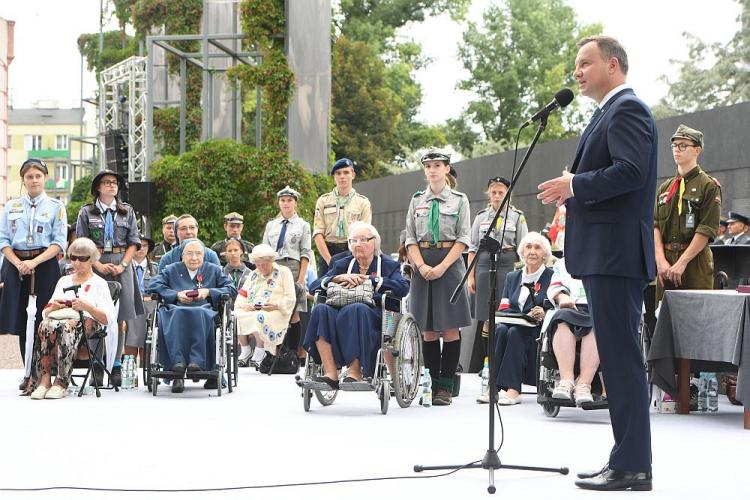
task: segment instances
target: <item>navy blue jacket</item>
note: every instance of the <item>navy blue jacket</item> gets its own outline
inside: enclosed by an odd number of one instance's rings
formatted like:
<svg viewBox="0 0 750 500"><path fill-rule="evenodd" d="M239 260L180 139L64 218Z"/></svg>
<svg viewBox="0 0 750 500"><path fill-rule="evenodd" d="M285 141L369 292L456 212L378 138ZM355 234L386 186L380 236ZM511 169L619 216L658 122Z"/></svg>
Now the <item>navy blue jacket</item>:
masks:
<svg viewBox="0 0 750 500"><path fill-rule="evenodd" d="M654 250L653 211L656 186L657 132L654 120L648 107L629 89L624 89L611 98L604 106L600 115L590 123L582 135L572 167L574 196L567 200L565 251L566 265L571 275L577 278L594 275L605 275L652 280L656 273Z"/></svg>
<svg viewBox="0 0 750 500"><path fill-rule="evenodd" d="M538 293L534 294L530 293L528 298L521 311L518 309L517 304L521 288L522 270L510 272L506 276L502 297L510 300L510 307L506 312L521 313L529 313L534 306L544 307L544 301L547 297L547 292L554 271L550 268L546 268L542 273L537 281L540 285L540 289Z"/></svg>

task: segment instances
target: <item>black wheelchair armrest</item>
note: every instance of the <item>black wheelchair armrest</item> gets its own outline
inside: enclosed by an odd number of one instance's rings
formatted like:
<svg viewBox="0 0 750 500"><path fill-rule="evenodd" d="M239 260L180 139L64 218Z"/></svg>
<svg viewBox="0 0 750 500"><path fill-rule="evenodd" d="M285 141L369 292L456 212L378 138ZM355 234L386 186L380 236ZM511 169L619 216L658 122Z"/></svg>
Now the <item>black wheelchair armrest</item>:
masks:
<svg viewBox="0 0 750 500"><path fill-rule="evenodd" d="M396 312L401 312L401 301L399 298L395 297L392 291L384 291L381 296L381 301L385 310Z"/></svg>
<svg viewBox="0 0 750 500"><path fill-rule="evenodd" d="M327 296L325 292L325 290L320 290L315 293L314 298L314 304L321 304L326 302Z"/></svg>

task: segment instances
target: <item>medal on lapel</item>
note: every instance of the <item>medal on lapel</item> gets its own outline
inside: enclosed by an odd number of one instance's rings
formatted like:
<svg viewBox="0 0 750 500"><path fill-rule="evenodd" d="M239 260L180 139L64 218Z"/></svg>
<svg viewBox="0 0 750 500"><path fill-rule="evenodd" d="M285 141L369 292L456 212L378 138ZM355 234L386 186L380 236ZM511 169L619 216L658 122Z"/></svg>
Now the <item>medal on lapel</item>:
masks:
<svg viewBox="0 0 750 500"><path fill-rule="evenodd" d="M197 287L198 289L202 288L202 283L203 279L201 274L200 273L196 275L197 283Z"/></svg>

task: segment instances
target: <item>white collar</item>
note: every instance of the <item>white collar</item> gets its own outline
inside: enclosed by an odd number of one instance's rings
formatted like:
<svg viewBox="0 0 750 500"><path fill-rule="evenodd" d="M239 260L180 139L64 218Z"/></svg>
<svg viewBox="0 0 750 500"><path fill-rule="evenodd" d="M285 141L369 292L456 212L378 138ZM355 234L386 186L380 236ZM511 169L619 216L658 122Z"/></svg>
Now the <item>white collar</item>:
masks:
<svg viewBox="0 0 750 500"><path fill-rule="evenodd" d="M43 191L43 192L36 197L32 199L28 194L28 193L24 195L24 199L31 205L38 205L47 198L46 192Z"/></svg>
<svg viewBox="0 0 750 500"><path fill-rule="evenodd" d="M200 269L196 269L195 271L190 271L192 270L188 269L188 273L189 273L191 279L195 279L196 275L199 273Z"/></svg>
<svg viewBox="0 0 750 500"><path fill-rule="evenodd" d="M146 258L139 262L135 262L134 260L134 264L138 267L142 267L140 268L147 269L148 267L148 259Z"/></svg>
<svg viewBox="0 0 750 500"><path fill-rule="evenodd" d="M106 205L100 200L102 199L97 198L96 206L101 210L99 211L103 212L108 209L114 211L116 211L117 205L116 199L113 199L112 203L110 205Z"/></svg>
<svg viewBox="0 0 750 500"><path fill-rule="evenodd" d="M602 100L598 105L600 109L615 95L621 91L627 89L632 89L632 87L626 83L617 86L611 90L606 94Z"/></svg>
<svg viewBox="0 0 750 500"><path fill-rule="evenodd" d="M537 271L532 274L527 274L525 265L522 271L522 277L521 284L528 283L535 283L540 277L546 268L543 264Z"/></svg>

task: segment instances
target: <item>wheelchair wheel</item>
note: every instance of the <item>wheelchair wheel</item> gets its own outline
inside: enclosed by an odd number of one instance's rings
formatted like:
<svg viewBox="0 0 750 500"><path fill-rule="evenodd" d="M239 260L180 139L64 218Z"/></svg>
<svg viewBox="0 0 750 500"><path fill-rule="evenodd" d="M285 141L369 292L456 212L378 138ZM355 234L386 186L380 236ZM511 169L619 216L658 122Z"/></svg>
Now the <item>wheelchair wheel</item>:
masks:
<svg viewBox="0 0 750 500"><path fill-rule="evenodd" d="M556 417L559 413L560 409L560 406L553 405L549 403L543 403L542 406L545 415L551 418L552 418Z"/></svg>
<svg viewBox="0 0 750 500"><path fill-rule="evenodd" d="M411 314L405 314L400 320L396 330L394 345L397 355L394 360L395 372L393 379L395 396L398 404L402 408L409 407L418 394L422 361L422 346L420 330Z"/></svg>
<svg viewBox="0 0 750 500"><path fill-rule="evenodd" d="M153 396L156 396L158 391L159 379L156 377L150 377L150 379L151 385L150 385Z"/></svg>
<svg viewBox="0 0 750 500"><path fill-rule="evenodd" d="M316 398L322 406L329 406L333 404L337 396L338 392L334 390L328 391L322 391L316 390L315 393Z"/></svg>
<svg viewBox="0 0 750 500"><path fill-rule="evenodd" d="M378 395L380 400L380 410L383 415L387 414L389 405L390 395L390 384L387 380L383 380L380 386Z"/></svg>
<svg viewBox="0 0 750 500"><path fill-rule="evenodd" d="M309 412L310 411L312 392L310 389L303 389L302 391L303 403L303 407L305 412Z"/></svg>
<svg viewBox="0 0 750 500"><path fill-rule="evenodd" d="M146 389L149 390L151 389L151 379L149 367L150 367L150 353L151 347L150 342L146 342L144 346L144 355L142 361L142 374L143 384Z"/></svg>

